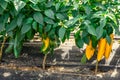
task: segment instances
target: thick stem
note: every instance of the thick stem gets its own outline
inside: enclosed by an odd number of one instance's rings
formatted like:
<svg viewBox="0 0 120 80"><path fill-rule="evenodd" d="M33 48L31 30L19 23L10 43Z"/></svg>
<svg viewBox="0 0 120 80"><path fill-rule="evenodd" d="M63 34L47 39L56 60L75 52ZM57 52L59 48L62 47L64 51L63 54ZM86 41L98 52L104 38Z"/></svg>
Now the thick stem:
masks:
<svg viewBox="0 0 120 80"><path fill-rule="evenodd" d="M2 60L2 56L4 45L7 39L7 37L5 36L1 46L0 49L0 62Z"/></svg>
<svg viewBox="0 0 120 80"><path fill-rule="evenodd" d="M96 63L95 72L95 76L97 74L98 68L98 61L96 59Z"/></svg>
<svg viewBox="0 0 120 80"><path fill-rule="evenodd" d="M42 65L43 70L45 70L46 66L45 68L46 64L47 54L45 54Z"/></svg>

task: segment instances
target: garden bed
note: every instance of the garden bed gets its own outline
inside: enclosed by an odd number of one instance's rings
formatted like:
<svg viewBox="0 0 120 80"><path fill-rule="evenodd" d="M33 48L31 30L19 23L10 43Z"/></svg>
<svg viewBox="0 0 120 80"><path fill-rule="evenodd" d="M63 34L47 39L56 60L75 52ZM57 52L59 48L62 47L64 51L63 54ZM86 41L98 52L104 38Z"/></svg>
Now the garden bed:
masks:
<svg viewBox="0 0 120 80"><path fill-rule="evenodd" d="M105 65L105 60L103 59L99 64L98 72L96 76L94 72L95 70L95 64L93 64L94 60L94 57L89 61L85 64L80 63L84 50L81 49L81 50L74 46L74 43L70 43L73 41L68 41L62 45L58 48L56 49L54 55L48 55L46 67L46 70L43 70L42 67L42 63L43 57L44 55L40 53L39 48L40 50L39 46L42 44L39 42L35 42L29 43L25 43L23 47L23 49L19 58L15 59L13 54L4 54L1 65L0 66L0 80L114 80L112 79L119 80L120 78L120 68L119 64L120 62L117 63L120 53L119 55L120 50L119 50L120 48L116 49L116 53L111 62L110 65Z"/></svg>

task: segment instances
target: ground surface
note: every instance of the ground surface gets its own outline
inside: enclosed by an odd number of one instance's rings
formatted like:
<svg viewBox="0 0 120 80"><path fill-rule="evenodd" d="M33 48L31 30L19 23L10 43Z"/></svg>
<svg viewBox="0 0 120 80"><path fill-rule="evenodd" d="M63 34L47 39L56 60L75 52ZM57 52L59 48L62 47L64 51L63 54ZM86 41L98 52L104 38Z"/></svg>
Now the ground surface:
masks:
<svg viewBox="0 0 120 80"><path fill-rule="evenodd" d="M60 47L55 50L55 55L52 56L48 55L49 56L47 59L47 68L46 70L42 70L41 67L43 56L39 51L39 48L40 44L28 44L24 45L23 49L19 58L17 59L15 59L13 54L4 54L2 62L0 66L0 80L120 80L120 68L118 60L120 56L120 52L119 47L115 50L116 54L114 55L112 60L109 65L105 66L104 64L105 62L104 58L99 64L99 68L98 73L96 76L94 73L95 66L94 62L94 58L86 63L87 64L81 64L80 61L84 51L81 48L81 50L75 47L73 43L70 43L73 41L68 41ZM117 69L116 67L117 65Z"/></svg>

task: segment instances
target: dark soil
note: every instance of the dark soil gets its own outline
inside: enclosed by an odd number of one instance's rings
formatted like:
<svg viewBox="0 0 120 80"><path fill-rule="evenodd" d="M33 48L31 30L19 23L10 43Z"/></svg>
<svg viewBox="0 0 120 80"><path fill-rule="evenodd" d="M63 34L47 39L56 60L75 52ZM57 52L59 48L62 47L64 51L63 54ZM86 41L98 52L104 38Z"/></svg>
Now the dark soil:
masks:
<svg viewBox="0 0 120 80"><path fill-rule="evenodd" d="M111 63L111 65L107 66L104 65L104 60L102 60L99 64L99 68L98 73L96 76L94 72L95 66L95 64L91 64L91 63L94 59L94 58L86 63L87 64L81 64L80 61L83 54L79 49L74 46L67 46L68 48L70 47L72 48L67 51L67 49L62 49L67 47L65 46L62 47L64 48L57 48L55 51L54 55L48 55L47 61L46 70L42 70L42 62L44 54L40 53L39 48L40 44L35 44L37 45L31 44L27 45L29 44L23 46L23 49L20 56L16 59L13 54L6 54L4 53L2 61L0 65L0 80L120 80L120 66L118 66L117 70L115 66L120 54L119 55L120 50L119 49L116 51L117 53L115 56L115 57ZM68 52L70 54L65 55L64 60L62 56L63 54L63 53L64 53Z"/></svg>

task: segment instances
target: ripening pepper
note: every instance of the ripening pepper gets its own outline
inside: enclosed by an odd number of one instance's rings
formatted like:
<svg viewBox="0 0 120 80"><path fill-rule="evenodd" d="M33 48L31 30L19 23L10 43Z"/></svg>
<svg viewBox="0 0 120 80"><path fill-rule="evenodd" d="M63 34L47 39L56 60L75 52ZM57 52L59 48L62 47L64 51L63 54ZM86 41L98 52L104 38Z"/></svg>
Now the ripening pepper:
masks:
<svg viewBox="0 0 120 80"><path fill-rule="evenodd" d="M110 45L108 42L106 45L105 54L104 52L105 59L108 59L111 51L112 50L112 46L113 42L114 34L112 34L114 33L110 34L111 41Z"/></svg>
<svg viewBox="0 0 120 80"><path fill-rule="evenodd" d="M48 37L45 39L43 39L44 47L42 49L43 52L46 51L49 46L50 42L50 39Z"/></svg>
<svg viewBox="0 0 120 80"><path fill-rule="evenodd" d="M92 40L90 40L90 41L86 48L85 53L88 60L94 55L94 51L96 50L92 47Z"/></svg>
<svg viewBox="0 0 120 80"><path fill-rule="evenodd" d="M101 38L98 44L98 52L97 57L97 61L100 61L102 58L104 54L106 46L107 40L106 42L106 38Z"/></svg>

